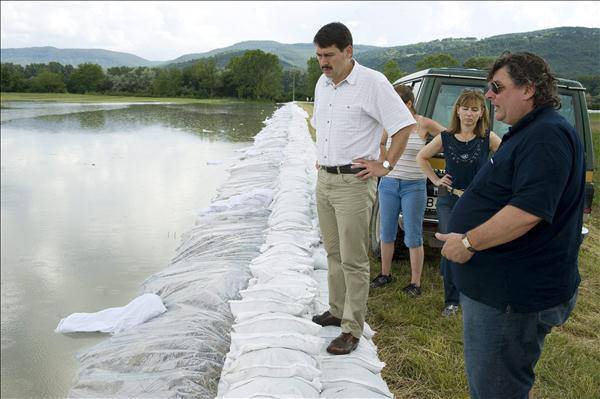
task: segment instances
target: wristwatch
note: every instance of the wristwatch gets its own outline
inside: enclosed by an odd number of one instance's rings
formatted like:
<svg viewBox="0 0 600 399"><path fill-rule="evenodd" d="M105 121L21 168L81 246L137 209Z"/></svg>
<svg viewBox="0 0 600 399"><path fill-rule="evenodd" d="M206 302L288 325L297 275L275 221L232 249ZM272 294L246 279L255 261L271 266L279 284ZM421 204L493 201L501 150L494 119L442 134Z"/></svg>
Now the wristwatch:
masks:
<svg viewBox="0 0 600 399"><path fill-rule="evenodd" d="M386 160L384 161L383 162L383 167L387 169L388 171L392 171L394 168L394 166L390 164L391 163L387 160Z"/></svg>
<svg viewBox="0 0 600 399"><path fill-rule="evenodd" d="M463 234L462 242L466 249L472 253L478 252L472 247L472 246L466 234Z"/></svg>

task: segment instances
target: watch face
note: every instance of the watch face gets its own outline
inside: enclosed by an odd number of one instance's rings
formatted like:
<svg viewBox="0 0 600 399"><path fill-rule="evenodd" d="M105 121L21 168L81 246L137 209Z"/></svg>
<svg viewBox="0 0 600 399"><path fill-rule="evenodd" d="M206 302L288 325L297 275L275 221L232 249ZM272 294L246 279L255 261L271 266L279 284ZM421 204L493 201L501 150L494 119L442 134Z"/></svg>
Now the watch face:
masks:
<svg viewBox="0 0 600 399"><path fill-rule="evenodd" d="M386 167L384 168L388 169L390 168L390 164L389 161L385 160L383 163L383 167Z"/></svg>

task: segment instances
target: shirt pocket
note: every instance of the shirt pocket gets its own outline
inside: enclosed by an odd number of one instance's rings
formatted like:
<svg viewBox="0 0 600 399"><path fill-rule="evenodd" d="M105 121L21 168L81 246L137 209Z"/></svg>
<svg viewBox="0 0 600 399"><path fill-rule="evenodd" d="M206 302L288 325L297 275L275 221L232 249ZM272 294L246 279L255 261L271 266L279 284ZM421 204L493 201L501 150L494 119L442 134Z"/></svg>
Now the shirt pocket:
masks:
<svg viewBox="0 0 600 399"><path fill-rule="evenodd" d="M362 114L362 109L359 105L347 104L341 104L334 107L333 120L333 129L343 132L355 132L361 130Z"/></svg>

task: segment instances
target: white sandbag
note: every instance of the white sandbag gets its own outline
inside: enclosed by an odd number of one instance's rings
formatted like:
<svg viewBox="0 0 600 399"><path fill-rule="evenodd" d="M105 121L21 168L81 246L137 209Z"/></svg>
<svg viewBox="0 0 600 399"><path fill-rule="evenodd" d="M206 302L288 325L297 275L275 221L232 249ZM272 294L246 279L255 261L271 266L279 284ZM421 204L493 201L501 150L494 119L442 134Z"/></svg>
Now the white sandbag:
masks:
<svg viewBox="0 0 600 399"><path fill-rule="evenodd" d="M307 313L309 309L308 306L300 303L288 302L281 301L270 299L246 299L242 300L230 300L229 302L232 314L237 317L237 315L241 313L257 311L268 312L281 312L299 316Z"/></svg>
<svg viewBox="0 0 600 399"><path fill-rule="evenodd" d="M280 378L259 377L248 380L239 382L230 386L229 391L221 397L225 399L236 398L313 398L319 398L319 393L321 389L321 384L317 381L308 381L298 377L292 378Z"/></svg>
<svg viewBox="0 0 600 399"><path fill-rule="evenodd" d="M302 304L307 306L312 303L316 293L315 289L310 287L294 285L270 285L261 284L261 285L239 291L243 299L252 299L275 300L285 302L293 302Z"/></svg>
<svg viewBox="0 0 600 399"><path fill-rule="evenodd" d="M324 339L314 336L286 332L251 334L242 334L231 332L231 347L229 356L233 356L234 358L250 351L269 348L283 348L299 350L311 355L317 355L321 350L324 343Z"/></svg>
<svg viewBox="0 0 600 399"><path fill-rule="evenodd" d="M335 398L358 399L381 399L390 398L390 396L384 395L370 390L359 384L348 383L326 385L321 393L321 398Z"/></svg>
<svg viewBox="0 0 600 399"><path fill-rule="evenodd" d="M149 320L165 312L166 308L158 295L148 293L137 297L124 307L118 307L110 308L94 313L74 313L60 321L55 331L59 333L86 332L103 332L113 334L128 330Z"/></svg>
<svg viewBox="0 0 600 399"><path fill-rule="evenodd" d="M327 255L324 249L322 247L317 249L313 253L312 257L314 261L314 266L315 270L327 270L328 268Z"/></svg>
<svg viewBox="0 0 600 399"><path fill-rule="evenodd" d="M375 374L365 368L357 367L353 364L346 364L339 362L334 366L332 364L322 365L321 383L327 387L340 386L344 386L350 383L357 384L376 393L390 397L393 396L380 374Z"/></svg>
<svg viewBox="0 0 600 399"><path fill-rule="evenodd" d="M280 331L286 331L300 334L317 335L322 327L308 319L284 313L269 313L263 314L261 313L255 317L247 319L233 325L233 328L236 333L257 333L272 333Z"/></svg>

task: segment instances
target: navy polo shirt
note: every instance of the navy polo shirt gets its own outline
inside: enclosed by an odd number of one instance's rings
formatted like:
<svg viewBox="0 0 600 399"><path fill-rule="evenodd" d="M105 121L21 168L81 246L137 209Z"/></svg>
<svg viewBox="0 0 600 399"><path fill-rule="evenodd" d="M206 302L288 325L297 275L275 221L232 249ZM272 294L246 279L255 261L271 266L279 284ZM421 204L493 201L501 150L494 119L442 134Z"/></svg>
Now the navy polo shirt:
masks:
<svg viewBox="0 0 600 399"><path fill-rule="evenodd" d="M582 143L577 133L571 125L550 106L533 110L525 116L504 135L501 146L496 153L477 174L467 190L454 207L449 224L450 232L464 233L482 224L508 204L542 218L541 222L524 235L512 241L477 253L465 264L452 264L455 285L462 293L475 300L499 309L506 309L508 305L517 312L533 312L549 308L571 299L580 281L577 264L581 235L585 179L584 154Z"/></svg>

